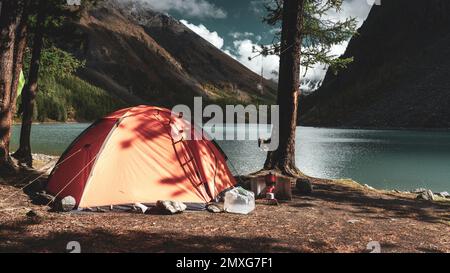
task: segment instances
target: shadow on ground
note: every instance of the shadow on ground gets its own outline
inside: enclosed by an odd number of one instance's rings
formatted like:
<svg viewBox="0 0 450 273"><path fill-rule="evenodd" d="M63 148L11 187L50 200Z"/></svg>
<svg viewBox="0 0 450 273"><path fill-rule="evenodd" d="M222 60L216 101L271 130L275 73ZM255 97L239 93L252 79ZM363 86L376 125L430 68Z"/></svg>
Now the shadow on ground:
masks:
<svg viewBox="0 0 450 273"><path fill-rule="evenodd" d="M333 183L321 182L315 183L315 190L311 196L303 197L296 196L296 198L300 198L311 203L307 204L300 202L294 202L290 205L294 207L316 206L322 201L331 202L337 204L342 205L342 208L335 208L336 210L340 209L367 215L373 214L374 218L409 218L415 220L431 223L441 223L444 221L450 221L450 203L425 201L408 198L393 194L386 193L380 194L373 192L365 192L359 188Z"/></svg>
<svg viewBox="0 0 450 273"><path fill-rule="evenodd" d="M199 236L174 233L170 234L164 234L129 230L120 234L112 233L106 230L97 228L82 233L76 232L50 232L46 237L32 237L28 236L21 239L19 238L12 243L4 245L0 247L0 252L67 252L66 247L68 242L72 241L76 241L80 243L82 252L149 252L154 253L165 252L169 253L174 252L190 253L221 252L265 252L295 252L299 250L297 249L275 245L279 242L275 239L262 237L242 238L223 236ZM29 225L28 221L13 225L16 229L18 225ZM4 242L7 242L7 238L0 235L0 239ZM26 227L22 227L15 230L20 233Z"/></svg>

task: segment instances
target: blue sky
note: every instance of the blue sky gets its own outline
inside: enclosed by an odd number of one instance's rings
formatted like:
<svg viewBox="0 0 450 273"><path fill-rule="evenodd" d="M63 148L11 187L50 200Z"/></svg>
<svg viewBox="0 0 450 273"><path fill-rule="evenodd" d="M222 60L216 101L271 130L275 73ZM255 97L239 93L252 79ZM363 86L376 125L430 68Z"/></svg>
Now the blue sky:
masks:
<svg viewBox="0 0 450 273"><path fill-rule="evenodd" d="M249 62L248 57L252 56L252 46L259 44L269 44L273 39L275 28L262 22L264 14L264 3L271 0L135 0L145 2L153 9L170 15L180 20L191 29L223 51L242 63L259 74L262 66L264 69L264 77L276 79L276 76L271 71L278 71L278 62L279 60L277 56L270 56L264 59L259 57ZM341 12L332 12L327 16L333 20L337 20L349 17L356 17L361 25L371 8L367 0L345 0ZM308 71L306 78L312 80L318 80L322 79L326 71L325 67L319 66ZM333 47L333 53L337 55L343 54L348 43L346 43Z"/></svg>
<svg viewBox="0 0 450 273"><path fill-rule="evenodd" d="M195 25L204 25L208 30L217 32L224 40L224 46L225 48L233 46L233 41L239 38L248 38L255 42L261 41L266 44L271 42L273 38L272 27L262 22L262 19L264 15L263 2L267 0L207 0L216 8L225 12L226 16L217 18L211 17L207 18L195 16L191 16L177 12L172 12L173 16L179 19L183 19Z"/></svg>

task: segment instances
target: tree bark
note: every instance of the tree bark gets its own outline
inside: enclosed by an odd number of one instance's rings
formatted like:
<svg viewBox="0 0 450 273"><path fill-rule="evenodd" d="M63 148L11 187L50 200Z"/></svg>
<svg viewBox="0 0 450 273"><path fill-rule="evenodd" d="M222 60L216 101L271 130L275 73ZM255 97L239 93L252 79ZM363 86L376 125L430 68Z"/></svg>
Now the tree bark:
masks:
<svg viewBox="0 0 450 273"><path fill-rule="evenodd" d="M22 111L22 122L20 136L20 145L18 150L13 155L20 163L24 163L31 167L32 165L31 142L30 142L33 112L36 95L38 91L38 84L40 61L43 45L44 30L45 10L41 5L43 1L41 1L40 4L35 34L33 41L32 55L31 60L28 78L23 90L22 93L21 107Z"/></svg>
<svg viewBox="0 0 450 273"><path fill-rule="evenodd" d="M268 153L264 168L267 170L275 170L290 176L297 176L301 174L297 168L295 162L295 139L297 123L298 102L300 83L300 57L302 37L301 37L303 18L304 0L284 0L282 16L282 26L281 41L280 62L278 88L277 102L279 106L279 128L275 124L274 129L279 131L279 145L276 150Z"/></svg>
<svg viewBox="0 0 450 273"><path fill-rule="evenodd" d="M14 50L14 58L13 77L11 91L11 97L12 99L11 104L12 110L11 110L13 117L16 112L16 101L20 77L23 67L24 56L27 43L28 33L28 20L31 0L24 0L21 9L20 22L16 34L16 38Z"/></svg>
<svg viewBox="0 0 450 273"><path fill-rule="evenodd" d="M12 116L12 104L14 101L12 89L13 85L14 59L15 52L16 32L19 24L20 16L20 8L23 1L6 1L2 3L0 18L0 174L4 175L15 171L15 167L9 155L9 146L11 134Z"/></svg>

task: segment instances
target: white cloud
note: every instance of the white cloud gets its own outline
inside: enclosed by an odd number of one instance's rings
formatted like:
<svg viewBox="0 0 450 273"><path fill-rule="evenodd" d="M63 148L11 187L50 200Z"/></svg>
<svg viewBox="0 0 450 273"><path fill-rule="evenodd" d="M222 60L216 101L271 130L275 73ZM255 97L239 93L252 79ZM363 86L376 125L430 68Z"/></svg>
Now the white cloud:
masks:
<svg viewBox="0 0 450 273"><path fill-rule="evenodd" d="M212 32L207 29L204 25L200 24L201 25L196 25L192 24L185 20L180 20L181 24L182 23L193 31L200 36L221 50L224 44L224 39L218 35L219 34L215 31Z"/></svg>
<svg viewBox="0 0 450 273"><path fill-rule="evenodd" d="M272 79L276 79L279 77L271 72L278 71L279 63L279 57L274 55L265 57L260 56L250 60L248 58L257 55L253 51L253 47L258 45L247 39L242 40L237 40L233 42L234 50L235 54L231 54L228 50L228 54L256 73L261 74L261 68L263 68L263 74L265 78Z"/></svg>
<svg viewBox="0 0 450 273"><path fill-rule="evenodd" d="M261 74L261 68L263 68L263 74L265 78L277 81L278 80L279 62L279 56L274 55L265 57L261 56L249 60L249 57L257 55L253 51L253 47L259 48L257 44L248 39L243 40L237 40L233 42L234 48L232 49L228 48L223 51L244 65L257 74ZM302 83L301 87L302 91L309 92L317 88L322 81L327 71L327 66L320 64L318 64L313 67L306 70L302 66L300 78ZM342 55L345 51L347 43L342 43L344 44L337 45L332 48L331 54L337 56Z"/></svg>
<svg viewBox="0 0 450 273"><path fill-rule="evenodd" d="M229 35L238 40L234 41L234 50L230 49L225 50L227 54L228 54L243 64L256 73L261 73L261 65L264 70L264 76L267 78L277 80L278 76L271 71L279 71L279 57L277 56L258 57L249 61L248 57L256 55L252 51L253 46L259 46L250 40L250 35L244 35L245 33L234 32L229 34ZM370 10L371 6L367 4L365 0L345 0L340 11L331 11L323 18L335 21L342 20L349 17L356 17L358 21L358 27L362 25ZM305 72L305 68L302 67L301 71L302 89L311 89L310 82L319 83L323 80L328 67L318 64L312 68L310 68ZM344 42L344 43L332 46L331 54L335 56L339 56L343 54L348 46L348 42ZM262 4L263 0L256 0L251 2L253 6ZM271 30L272 35L281 29L279 29L275 28ZM235 51L235 54L230 53Z"/></svg>
<svg viewBox="0 0 450 273"><path fill-rule="evenodd" d="M277 81L278 80L279 62L279 56L273 55L265 57L261 56L249 60L249 57L256 55L258 53L253 53L253 46L257 47L259 46L248 39L243 40L237 40L233 42L234 49L229 48L224 50L224 52L241 63L254 72L261 75L261 68L263 68L263 74L265 78ZM318 65L307 70L305 75L305 69L301 68L301 80L302 84L301 87L302 91L310 92L312 90L316 89L318 84L321 83L326 72L326 67L322 65ZM233 55L232 51L235 52Z"/></svg>
<svg viewBox="0 0 450 273"><path fill-rule="evenodd" d="M248 58L256 55L253 51L253 46L258 47L257 43L261 40L261 36L248 32L230 32L228 35L234 39L233 47L223 48L224 43L224 39L219 36L217 32L208 30L204 25L197 25L191 24L184 20L180 20L186 26L227 54L241 63L257 74L261 74L261 68L263 68L263 74L265 78L276 80L278 79L279 63L279 56L257 57L251 60ZM356 17L358 21L358 27L362 25L370 10L371 6L367 4L365 0L344 0L341 12L332 11L324 18L336 21L351 17ZM308 91L323 80L327 70L326 66L320 64L308 69L306 73L304 68L301 69L302 90ZM348 42L333 46L331 50L331 55L339 56L343 54L347 48ZM270 33L274 33L280 29L274 28ZM255 3L263 1L256 0Z"/></svg>
<svg viewBox="0 0 450 273"><path fill-rule="evenodd" d="M345 0L343 3L342 9L338 17L340 19L351 17L356 17L358 21L358 27L360 27L368 15L372 6L372 5L367 3L367 1L363 0Z"/></svg>
<svg viewBox="0 0 450 273"><path fill-rule="evenodd" d="M365 0L345 0L343 3L340 11L330 10L328 14L324 16L324 20L325 19L331 20L336 22L340 20L344 20L347 18L353 17L357 19L357 26L360 27L363 23L370 11L371 7ZM312 81L322 81L327 71L327 67L318 63L315 67L309 69L304 77L305 82ZM340 56L345 53L346 49L348 45L349 41L347 41L340 44L334 45L331 49L331 55Z"/></svg>
<svg viewBox="0 0 450 273"><path fill-rule="evenodd" d="M230 32L228 35L235 39L247 38L255 36L255 34L250 32Z"/></svg>
<svg viewBox="0 0 450 273"><path fill-rule="evenodd" d="M212 4L205 0L138 0L141 2L149 5L153 10L161 12L177 11L189 17L206 18L226 18L228 14L224 10Z"/></svg>
<svg viewBox="0 0 450 273"><path fill-rule="evenodd" d="M254 0L250 1L249 9L254 13L258 15L260 15L264 14L265 10L264 5L270 2L271 1L265 0Z"/></svg>
<svg viewBox="0 0 450 273"><path fill-rule="evenodd" d="M269 33L273 35L280 33L281 33L281 28L273 28L269 30Z"/></svg>

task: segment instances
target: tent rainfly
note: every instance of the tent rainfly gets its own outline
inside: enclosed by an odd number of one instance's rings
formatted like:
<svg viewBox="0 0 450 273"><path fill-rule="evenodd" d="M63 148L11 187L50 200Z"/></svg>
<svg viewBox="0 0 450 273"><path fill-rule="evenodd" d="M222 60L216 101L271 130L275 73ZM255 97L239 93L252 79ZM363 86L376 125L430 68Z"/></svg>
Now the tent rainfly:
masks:
<svg viewBox="0 0 450 273"><path fill-rule="evenodd" d="M212 141L202 135L202 130L192 125L181 116L177 115L166 109L147 106L139 106L117 111L97 121L87 129L68 147L51 173L47 187L47 191L58 198L69 196L75 197L77 209L117 205L125 205L139 203L152 205L159 200L180 201L189 204L205 204L213 200L219 193L237 184L227 165L225 156L220 148ZM192 138L186 138L188 133Z"/></svg>

